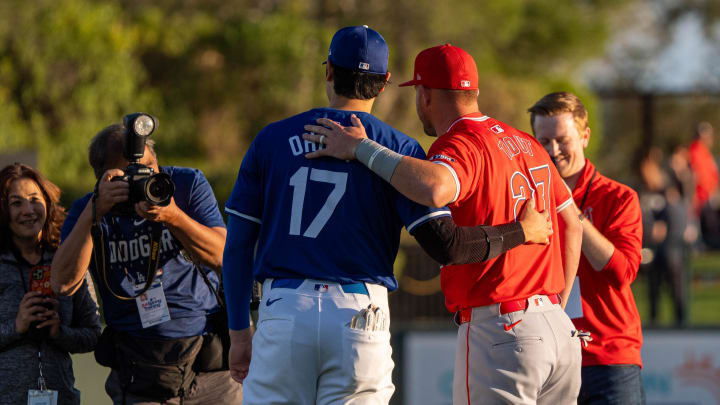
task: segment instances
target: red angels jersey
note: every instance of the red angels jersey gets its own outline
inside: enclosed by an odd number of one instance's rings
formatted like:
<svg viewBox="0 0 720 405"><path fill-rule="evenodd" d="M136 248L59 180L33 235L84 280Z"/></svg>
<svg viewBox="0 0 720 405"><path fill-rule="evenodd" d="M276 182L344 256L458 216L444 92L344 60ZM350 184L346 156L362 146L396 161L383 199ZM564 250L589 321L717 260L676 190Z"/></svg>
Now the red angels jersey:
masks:
<svg viewBox="0 0 720 405"><path fill-rule="evenodd" d="M554 231L549 245L522 245L486 262L461 265L445 265L441 271L441 284L448 310L454 312L463 309L529 297L536 294L559 294L565 286L557 213L573 204L572 196L544 149L533 137L506 124L477 112L458 118L430 148L428 160L449 169L458 187L454 201L449 205L454 221L460 226L497 225L514 221L519 217L527 200L534 198L538 212L549 211Z"/></svg>
<svg viewBox="0 0 720 405"><path fill-rule="evenodd" d="M593 269L583 253L578 268L576 283L580 292L582 313L571 319L578 329L591 332L593 339L583 350L582 366L625 364L642 365L641 358L642 335L640 318L630 285L635 279L640 265L642 242L642 215L637 193L629 187L597 173L593 164L587 159L585 166L572 193L575 201L593 226L614 245L615 250L606 266L599 271ZM572 294L567 309L573 305Z"/></svg>

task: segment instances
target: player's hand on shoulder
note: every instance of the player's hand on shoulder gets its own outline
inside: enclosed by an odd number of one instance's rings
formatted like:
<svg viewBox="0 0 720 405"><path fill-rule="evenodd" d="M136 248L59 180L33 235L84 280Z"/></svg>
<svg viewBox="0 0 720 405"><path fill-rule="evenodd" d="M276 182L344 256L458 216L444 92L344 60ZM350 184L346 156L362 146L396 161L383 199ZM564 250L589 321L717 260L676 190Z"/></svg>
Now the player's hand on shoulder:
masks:
<svg viewBox="0 0 720 405"><path fill-rule="evenodd" d="M252 349L252 332L250 327L239 331L234 330L230 330L231 347L229 353L229 365L231 376L237 383L242 383L248 374L250 364Z"/></svg>
<svg viewBox="0 0 720 405"><path fill-rule="evenodd" d="M536 210L534 198L525 203L519 221L523 229L525 236L525 243L544 244L548 244L550 236L553 232L548 211L541 213Z"/></svg>
<svg viewBox="0 0 720 405"><path fill-rule="evenodd" d="M354 113L351 117L351 126L345 128L337 122L326 118L321 118L317 119L317 125L305 125L304 129L309 132L303 134L303 139L321 144L321 148L316 151L305 154L306 158L315 158L324 156L328 156L346 160L351 160L355 159L355 150L362 140L367 138L366 131L359 118Z"/></svg>

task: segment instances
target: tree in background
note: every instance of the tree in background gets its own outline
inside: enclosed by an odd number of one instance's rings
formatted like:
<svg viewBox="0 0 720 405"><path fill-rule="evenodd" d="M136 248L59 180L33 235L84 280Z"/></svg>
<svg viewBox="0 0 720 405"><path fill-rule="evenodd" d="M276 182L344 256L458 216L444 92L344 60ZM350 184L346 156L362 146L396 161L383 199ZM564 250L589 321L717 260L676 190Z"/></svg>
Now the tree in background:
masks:
<svg viewBox="0 0 720 405"><path fill-rule="evenodd" d="M659 1L641 0L626 8L626 12L613 20L610 27L613 33L602 56L587 67L585 75L590 86L601 95L606 135L604 151L597 160L609 176L631 181L635 174L628 169L629 162L637 163L650 147L657 146L669 154L677 144L689 144L693 137L695 124L700 121L710 121L716 126L720 125L715 119L720 112L720 25L720 0ZM720 151L720 145L715 145L715 152Z"/></svg>
<svg viewBox="0 0 720 405"><path fill-rule="evenodd" d="M325 105L323 61L333 32L340 26L368 24L383 34L390 45L390 67L395 83L411 76L414 54L428 46L449 42L467 49L476 58L481 78L480 104L483 111L511 124L529 130L527 108L535 99L552 90L571 90L588 100L592 99L574 73L583 62L603 50L609 19L621 11L622 0L579 2L572 0L457 2L445 4L430 0L361 1L298 0L232 1L159 0L152 2L136 0L40 0L36 1L6 0L0 6L0 150L32 148L39 152L40 168L67 191L66 202L91 188L94 180L86 162L88 140L99 130L129 112L146 111L158 117L161 123L155 136L162 162L203 168L213 184L221 204L226 200L244 152L259 129L269 122L313 106ZM416 119L413 92L391 85L378 100L375 114L428 144ZM598 133L599 123L591 123Z"/></svg>

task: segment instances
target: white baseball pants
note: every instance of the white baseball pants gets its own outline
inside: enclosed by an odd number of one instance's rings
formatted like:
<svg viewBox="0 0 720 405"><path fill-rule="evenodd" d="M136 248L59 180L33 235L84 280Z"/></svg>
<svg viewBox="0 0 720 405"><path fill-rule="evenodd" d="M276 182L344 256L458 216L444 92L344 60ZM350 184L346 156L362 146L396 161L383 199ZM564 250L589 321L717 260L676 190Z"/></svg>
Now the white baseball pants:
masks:
<svg viewBox="0 0 720 405"><path fill-rule="evenodd" d="M263 298L260 305L257 330L254 336L249 374L243 386L243 405L297 404L302 405L338 405L343 404L366 405L387 405L394 391L391 375L394 364L391 358L390 331L363 331L348 328L353 315L371 303L381 308L387 314L389 326L389 311L386 287L365 283L369 294L345 293L339 284L307 279L297 288L271 288L272 280L266 280L263 286Z"/></svg>

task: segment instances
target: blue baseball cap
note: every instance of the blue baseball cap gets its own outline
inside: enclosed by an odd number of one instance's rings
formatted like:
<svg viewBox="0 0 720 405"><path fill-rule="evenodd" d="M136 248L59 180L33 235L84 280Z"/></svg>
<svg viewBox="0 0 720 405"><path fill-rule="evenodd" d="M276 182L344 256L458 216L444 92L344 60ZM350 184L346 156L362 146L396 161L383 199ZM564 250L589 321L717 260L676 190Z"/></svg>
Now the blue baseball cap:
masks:
<svg viewBox="0 0 720 405"><path fill-rule="evenodd" d="M387 45L383 37L377 32L365 25L362 26L352 26L343 28L336 32L332 39L329 50L328 56L328 60L331 64L355 71L376 74L387 74L388 57L389 53Z"/></svg>

